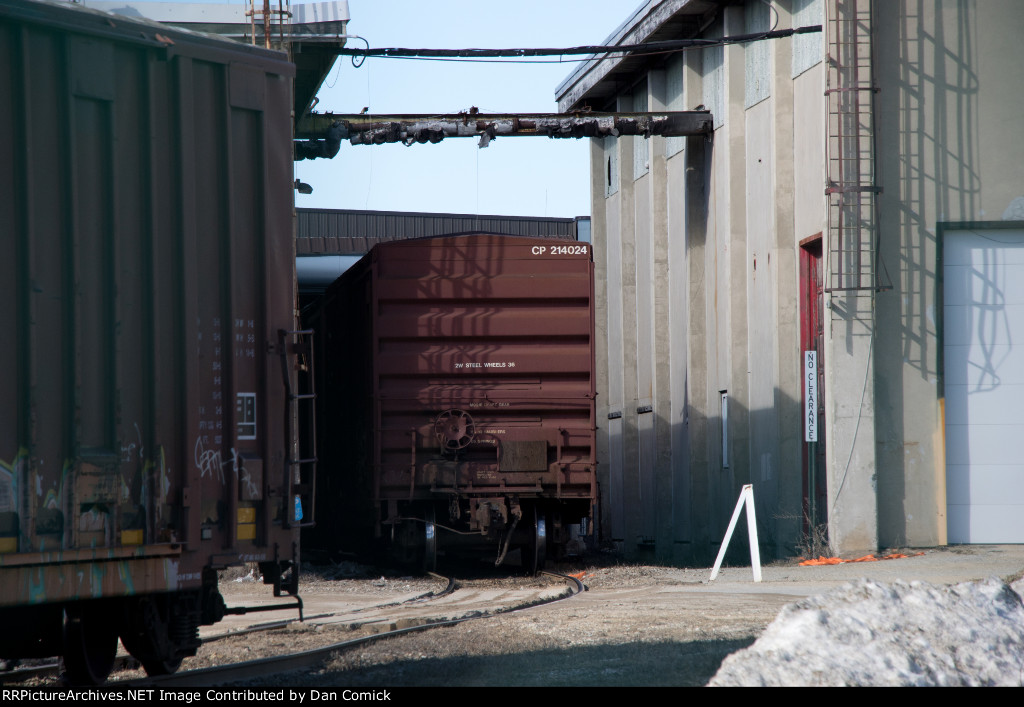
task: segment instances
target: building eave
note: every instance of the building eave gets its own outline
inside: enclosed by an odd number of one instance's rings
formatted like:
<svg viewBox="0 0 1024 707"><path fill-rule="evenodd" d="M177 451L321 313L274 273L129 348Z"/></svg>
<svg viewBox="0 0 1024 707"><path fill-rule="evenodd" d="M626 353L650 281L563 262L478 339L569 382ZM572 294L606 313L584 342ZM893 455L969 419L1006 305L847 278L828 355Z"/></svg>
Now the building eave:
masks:
<svg viewBox="0 0 1024 707"><path fill-rule="evenodd" d="M698 33L706 18L728 2L728 0L648 0L635 10L602 44L609 46L636 44L657 40L693 37ZM589 107L595 110L606 109L605 103L613 98L636 71L650 61L651 57L592 55L580 63L577 67L557 88L555 93L560 113Z"/></svg>

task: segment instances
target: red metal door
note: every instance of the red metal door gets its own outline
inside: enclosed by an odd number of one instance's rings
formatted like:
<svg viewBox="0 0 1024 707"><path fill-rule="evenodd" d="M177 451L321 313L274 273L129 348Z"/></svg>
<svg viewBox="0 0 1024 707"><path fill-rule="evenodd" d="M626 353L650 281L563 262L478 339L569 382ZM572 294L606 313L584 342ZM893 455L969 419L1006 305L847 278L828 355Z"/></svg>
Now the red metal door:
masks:
<svg viewBox="0 0 1024 707"><path fill-rule="evenodd" d="M817 441L813 446L805 441L803 451L803 494L805 513L805 525L819 526L827 523L826 463L826 436L824 396L824 303L822 241L820 233L801 243L800 255L801 339L800 361L803 362L803 351L817 351L817 422L818 428ZM809 451L814 448L813 477L811 473L812 461ZM801 387L806 396L806 382Z"/></svg>

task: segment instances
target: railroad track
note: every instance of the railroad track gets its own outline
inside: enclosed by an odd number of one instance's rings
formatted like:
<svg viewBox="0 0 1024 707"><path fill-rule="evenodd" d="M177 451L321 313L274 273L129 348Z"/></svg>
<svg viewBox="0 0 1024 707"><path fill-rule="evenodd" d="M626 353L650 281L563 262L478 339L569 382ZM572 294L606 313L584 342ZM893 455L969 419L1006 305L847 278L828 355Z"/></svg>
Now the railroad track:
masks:
<svg viewBox="0 0 1024 707"><path fill-rule="evenodd" d="M571 597L586 589L577 578L545 571L544 575L570 585L561 592L545 592L542 587L512 599L506 591L488 608L486 604L490 599L480 589L464 591L465 596L460 596L454 579L430 573L446 583L441 592L429 592L407 600L362 607L345 612L330 612L307 615L304 623L312 628L347 622L354 616L364 616L368 619L355 637L308 650L235 663L181 671L172 675L117 680L117 672L138 669L138 662L129 656L120 657L110 683L130 688L159 687L209 687L265 679L269 676L314 668L325 661L333 654L382 639L431 628L454 625L475 619L528 608ZM51 685L59 681L59 665L52 664L0 673L0 682L6 684L34 679L45 679ZM249 634L281 630L296 624L293 619L261 623L205 637L204 645ZM402 609L402 616L388 619L383 611ZM422 611L411 611L415 607L422 607Z"/></svg>
<svg viewBox="0 0 1024 707"><path fill-rule="evenodd" d="M299 653L265 658L233 664L180 672L173 675L156 678L149 677L131 682L131 687L209 687L255 680L265 680L268 676L312 669L327 660L333 654L379 640L417 631L453 625L510 611L520 610L570 597L586 589L577 578L553 573L544 574L570 584L569 591L534 601L525 606L500 607L488 612L474 610L472 615L449 619L422 618L421 623L399 627L393 626L381 631ZM455 581L449 580L449 590L439 596L454 594Z"/></svg>

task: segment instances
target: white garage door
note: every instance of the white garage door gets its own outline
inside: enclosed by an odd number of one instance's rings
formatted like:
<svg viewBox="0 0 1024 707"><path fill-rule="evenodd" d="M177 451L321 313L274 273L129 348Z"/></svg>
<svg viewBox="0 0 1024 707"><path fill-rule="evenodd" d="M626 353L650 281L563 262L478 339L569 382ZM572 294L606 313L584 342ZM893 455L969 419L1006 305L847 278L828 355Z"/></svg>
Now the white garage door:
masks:
<svg viewBox="0 0 1024 707"><path fill-rule="evenodd" d="M950 543L1024 543L1024 228L946 232L944 239L944 339L948 538Z"/></svg>

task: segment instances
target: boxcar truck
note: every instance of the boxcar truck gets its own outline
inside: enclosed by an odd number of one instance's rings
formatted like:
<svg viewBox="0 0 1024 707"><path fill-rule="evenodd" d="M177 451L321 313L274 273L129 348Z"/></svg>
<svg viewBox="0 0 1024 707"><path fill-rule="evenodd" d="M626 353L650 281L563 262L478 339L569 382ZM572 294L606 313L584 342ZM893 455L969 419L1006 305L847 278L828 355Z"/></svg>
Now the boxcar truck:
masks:
<svg viewBox="0 0 1024 707"><path fill-rule="evenodd" d="M292 214L291 65L281 53L69 5L21 0L0 0L0 320L5 338L0 353L0 658L62 656L71 682L101 683L110 672L119 638L150 674L171 672L199 647L198 628L230 613L217 589L218 569L253 562L276 594L298 592L299 530L303 517L291 396L295 376L294 257Z"/></svg>

